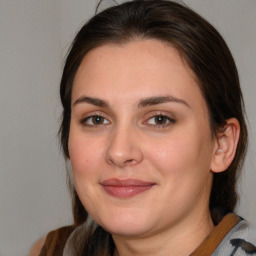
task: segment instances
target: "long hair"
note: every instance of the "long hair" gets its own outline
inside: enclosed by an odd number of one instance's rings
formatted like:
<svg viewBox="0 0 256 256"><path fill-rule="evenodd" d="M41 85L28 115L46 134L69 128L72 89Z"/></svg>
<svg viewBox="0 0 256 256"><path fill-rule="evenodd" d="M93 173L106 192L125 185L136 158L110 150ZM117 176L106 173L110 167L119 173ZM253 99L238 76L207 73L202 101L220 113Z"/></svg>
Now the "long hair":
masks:
<svg viewBox="0 0 256 256"><path fill-rule="evenodd" d="M124 44L135 39L155 39L168 43L177 49L185 61L196 75L200 89L208 107L210 125L213 137L217 134L218 130L225 125L227 119L234 117L239 120L241 131L236 153L233 161L226 171L214 174L209 207L214 224L217 224L226 213L234 211L237 201L236 182L243 164L247 147L247 130L244 115L244 105L237 69L232 56L225 42L217 30L204 19L189 8L175 2L163 0L134 0L109 8L96 15L87 22L76 35L66 60L60 86L60 95L63 108L62 120L59 132L61 144L65 158L69 159L68 145L71 110L71 96L73 81L79 66L84 56L91 50L107 43ZM73 186L72 185L74 222L77 226L87 220L87 214Z"/></svg>

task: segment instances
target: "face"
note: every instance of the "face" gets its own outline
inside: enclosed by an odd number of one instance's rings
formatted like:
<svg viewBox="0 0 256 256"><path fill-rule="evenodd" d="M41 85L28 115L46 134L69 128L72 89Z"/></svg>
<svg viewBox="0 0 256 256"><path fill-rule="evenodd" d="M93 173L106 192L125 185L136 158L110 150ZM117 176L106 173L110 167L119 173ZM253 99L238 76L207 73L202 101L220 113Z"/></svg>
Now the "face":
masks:
<svg viewBox="0 0 256 256"><path fill-rule="evenodd" d="M211 166L215 144L210 130L208 113L205 101L201 93L194 74L181 58L179 52L169 45L156 40L136 40L123 45L110 44L102 46L90 51L84 58L75 77L72 94L72 108L69 141L69 150L76 190L85 208L98 224L102 226L112 234L126 236L141 236L155 233L179 225L192 222L202 215L209 214L208 204L212 180Z"/></svg>

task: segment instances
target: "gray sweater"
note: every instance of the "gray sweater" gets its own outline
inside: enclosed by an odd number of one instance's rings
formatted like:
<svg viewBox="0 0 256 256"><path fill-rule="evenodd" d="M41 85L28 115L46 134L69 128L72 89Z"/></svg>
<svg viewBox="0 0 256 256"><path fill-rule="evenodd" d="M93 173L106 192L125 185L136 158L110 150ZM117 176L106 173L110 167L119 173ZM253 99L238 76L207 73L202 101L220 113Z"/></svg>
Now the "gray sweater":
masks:
<svg viewBox="0 0 256 256"><path fill-rule="evenodd" d="M244 220L241 220L232 230L227 234L219 245L216 249L212 255L213 256L237 256L256 255L256 230L250 226L248 222Z"/></svg>

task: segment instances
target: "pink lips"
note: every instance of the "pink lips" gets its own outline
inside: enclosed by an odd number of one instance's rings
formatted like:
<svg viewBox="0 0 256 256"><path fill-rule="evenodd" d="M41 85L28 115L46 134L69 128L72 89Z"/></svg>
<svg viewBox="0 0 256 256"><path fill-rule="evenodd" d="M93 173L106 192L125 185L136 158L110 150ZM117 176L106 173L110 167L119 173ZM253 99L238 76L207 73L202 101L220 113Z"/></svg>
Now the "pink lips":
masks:
<svg viewBox="0 0 256 256"><path fill-rule="evenodd" d="M103 181L101 184L106 192L111 195L115 197L122 198L129 198L148 190L153 187L155 183L146 182L134 179L118 180L120 179L110 179Z"/></svg>

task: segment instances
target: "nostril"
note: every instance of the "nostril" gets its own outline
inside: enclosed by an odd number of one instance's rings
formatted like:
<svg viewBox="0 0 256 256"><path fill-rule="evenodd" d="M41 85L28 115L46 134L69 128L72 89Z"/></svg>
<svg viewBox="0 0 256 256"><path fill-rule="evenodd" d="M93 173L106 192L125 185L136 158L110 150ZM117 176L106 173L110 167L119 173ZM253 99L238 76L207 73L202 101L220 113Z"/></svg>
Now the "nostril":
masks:
<svg viewBox="0 0 256 256"><path fill-rule="evenodd" d="M112 159L108 159L107 162L112 165L113 163L114 165L114 161Z"/></svg>
<svg viewBox="0 0 256 256"><path fill-rule="evenodd" d="M130 165L134 165L138 162L134 159L130 159L123 161L119 159L117 160L118 159L112 160L114 159L108 159L107 162L112 165L117 165L121 167L124 167Z"/></svg>
<svg viewBox="0 0 256 256"><path fill-rule="evenodd" d="M133 159L129 159L125 161L124 164L124 165L129 164L133 164L137 162Z"/></svg>
<svg viewBox="0 0 256 256"><path fill-rule="evenodd" d="M118 134L120 135L115 134L116 137L112 138L109 145L106 150L105 153L105 159L107 163L111 165L115 165L119 167L132 166L136 165L142 161L143 157L142 150L141 150L139 145L138 145L134 142L127 139L127 134Z"/></svg>

